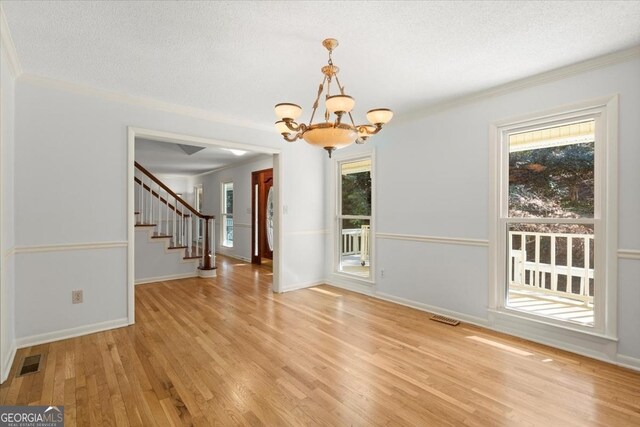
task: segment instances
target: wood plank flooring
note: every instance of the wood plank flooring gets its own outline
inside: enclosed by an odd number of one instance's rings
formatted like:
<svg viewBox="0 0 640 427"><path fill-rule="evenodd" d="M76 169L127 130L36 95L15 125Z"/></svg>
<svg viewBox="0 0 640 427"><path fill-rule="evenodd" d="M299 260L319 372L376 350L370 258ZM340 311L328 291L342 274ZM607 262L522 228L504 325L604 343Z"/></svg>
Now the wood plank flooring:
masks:
<svg viewBox="0 0 640 427"><path fill-rule="evenodd" d="M401 425L426 426L640 426L640 373L464 324L454 327L430 321L427 313L326 286L275 295L269 292L270 270L219 256L217 278L179 280L136 286L136 325L19 350L9 379L0 387L0 404L65 405L66 426L107 426L320 425L343 426ZM43 352L45 367L38 373L15 378L16 370L23 357Z"/></svg>

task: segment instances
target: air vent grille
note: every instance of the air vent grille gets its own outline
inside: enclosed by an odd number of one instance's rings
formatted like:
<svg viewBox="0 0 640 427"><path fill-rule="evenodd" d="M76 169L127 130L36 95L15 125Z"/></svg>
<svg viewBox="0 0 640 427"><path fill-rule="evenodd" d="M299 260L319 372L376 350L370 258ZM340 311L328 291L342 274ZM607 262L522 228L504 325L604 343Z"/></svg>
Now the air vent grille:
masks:
<svg viewBox="0 0 640 427"><path fill-rule="evenodd" d="M461 321L451 318L440 315L434 315L429 319L439 322L447 324L452 326L456 326L461 323L459 322Z"/></svg>
<svg viewBox="0 0 640 427"><path fill-rule="evenodd" d="M18 376L21 376L34 373L39 372L42 358L41 354L34 355L28 356L24 358L18 374Z"/></svg>

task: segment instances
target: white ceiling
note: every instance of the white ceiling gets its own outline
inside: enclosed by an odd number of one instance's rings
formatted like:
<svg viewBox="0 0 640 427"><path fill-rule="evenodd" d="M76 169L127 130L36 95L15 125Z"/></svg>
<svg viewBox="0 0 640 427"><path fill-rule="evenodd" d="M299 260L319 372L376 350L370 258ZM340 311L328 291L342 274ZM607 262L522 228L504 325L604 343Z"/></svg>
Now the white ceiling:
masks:
<svg viewBox="0 0 640 427"><path fill-rule="evenodd" d="M183 150L179 144L136 138L135 143L135 160L154 174L163 174L187 176L191 176L206 172L233 164L246 162L268 156L262 153L246 152L241 155L237 155L227 149L209 146L190 155L186 151L192 152L194 150Z"/></svg>
<svg viewBox="0 0 640 427"><path fill-rule="evenodd" d="M274 123L273 104L285 101L300 103L308 114L322 76L319 70L328 60L320 41L331 36L341 41L333 60L341 69L340 78L348 93L356 98L355 121L362 121L368 108L390 107L399 115L450 99L640 44L640 1L462 1L277 2L273 1L204 2L88 2L33 2L2 1L3 7L19 59L24 72L199 108L262 125Z"/></svg>

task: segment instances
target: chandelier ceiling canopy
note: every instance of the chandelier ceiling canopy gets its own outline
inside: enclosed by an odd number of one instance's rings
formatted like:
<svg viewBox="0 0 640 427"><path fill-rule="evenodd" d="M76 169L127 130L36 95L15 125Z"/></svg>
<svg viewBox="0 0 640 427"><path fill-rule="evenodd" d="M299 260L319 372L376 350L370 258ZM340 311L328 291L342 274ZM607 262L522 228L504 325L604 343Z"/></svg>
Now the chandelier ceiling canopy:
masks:
<svg viewBox="0 0 640 427"><path fill-rule="evenodd" d="M329 52L328 64L321 68L324 77L318 88L317 96L313 105L310 119L308 124L295 122L302 115L302 109L299 105L290 103L280 103L275 106L275 112L279 119L275 124L277 131L282 134L285 140L291 142L301 138L311 145L321 147L328 151L330 157L334 150L345 147L353 143L364 144L369 137L379 132L384 124L388 123L394 114L391 110L384 108L372 109L367 112L366 117L370 124L356 125L351 113L355 105L355 99L346 94L337 76L339 68L332 63L332 52L338 45L338 40L329 38L324 40L322 44ZM326 87L324 121L313 122L320 98ZM331 86L334 79L338 93L331 95ZM335 114L335 120L331 121L331 114ZM348 115L348 120L344 117Z"/></svg>

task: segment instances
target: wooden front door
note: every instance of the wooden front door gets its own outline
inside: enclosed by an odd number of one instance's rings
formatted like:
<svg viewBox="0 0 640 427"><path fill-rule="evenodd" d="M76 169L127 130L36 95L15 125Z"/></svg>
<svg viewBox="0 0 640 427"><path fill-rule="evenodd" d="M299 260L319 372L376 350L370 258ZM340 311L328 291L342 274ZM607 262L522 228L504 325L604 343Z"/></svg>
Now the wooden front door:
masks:
<svg viewBox="0 0 640 427"><path fill-rule="evenodd" d="M273 191L273 169L267 169L253 172L252 173L252 263L257 264L261 264L264 259L273 260L273 243L274 239L273 220L273 208L274 204Z"/></svg>

